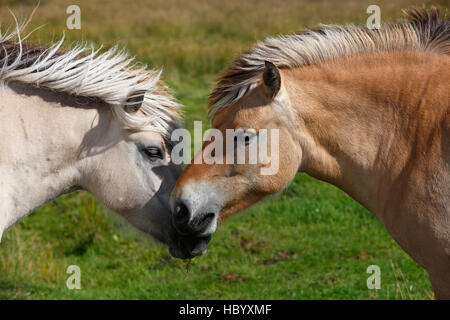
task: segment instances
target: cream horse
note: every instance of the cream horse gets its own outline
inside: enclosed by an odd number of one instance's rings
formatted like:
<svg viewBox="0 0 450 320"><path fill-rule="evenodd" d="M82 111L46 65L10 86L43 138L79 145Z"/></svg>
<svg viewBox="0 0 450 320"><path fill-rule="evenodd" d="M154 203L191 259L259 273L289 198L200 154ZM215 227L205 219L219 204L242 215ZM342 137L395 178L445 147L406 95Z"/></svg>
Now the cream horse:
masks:
<svg viewBox="0 0 450 320"><path fill-rule="evenodd" d="M210 235L214 232L219 214L223 218L248 207L266 196L283 190L298 172L304 172L316 178L333 184L346 192L372 212L384 225L400 246L428 271L437 298L450 298L450 117L449 110L450 50L450 21L435 8L429 12L422 10L409 10L407 20L382 25L381 30L371 30L364 27L321 26L318 30L270 39L259 44L237 59L221 77L210 98L210 112L213 127L223 132L227 129L279 129L279 158L280 168L275 175L260 175L260 169L271 163L245 164L192 164L187 167L176 184L171 198L174 225L180 233ZM203 150L194 157L208 158L204 144Z"/></svg>
<svg viewBox="0 0 450 320"><path fill-rule="evenodd" d="M168 202L171 191L182 167L172 164L170 156L171 146L168 139L172 130L178 126L179 106L169 94L165 85L159 80L160 73L138 65L124 52L113 48L103 53L81 46L61 53L62 40L47 48L35 47L22 41L19 28L14 32L3 35L0 40L0 239L4 231L37 208L62 194L79 189L87 190L110 209L121 214L135 226L170 246L176 252L181 241L172 227Z"/></svg>

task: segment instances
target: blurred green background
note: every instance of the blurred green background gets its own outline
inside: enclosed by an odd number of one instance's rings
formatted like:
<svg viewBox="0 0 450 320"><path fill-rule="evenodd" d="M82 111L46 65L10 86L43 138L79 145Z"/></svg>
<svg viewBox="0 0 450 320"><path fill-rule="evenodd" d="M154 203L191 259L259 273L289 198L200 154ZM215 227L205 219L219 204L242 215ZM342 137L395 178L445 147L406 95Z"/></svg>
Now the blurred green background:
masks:
<svg viewBox="0 0 450 320"><path fill-rule="evenodd" d="M433 299L433 294L426 272L404 253L373 216L343 192L330 185L299 174L286 191L222 223L213 238L206 255L187 262L170 258L167 249L135 231L114 214L109 212L86 192L78 192L63 196L41 208L6 232L0 246L0 299L91 299L118 298L141 299L370 299ZM372 4L380 5L382 21L401 17L402 8L434 4L448 9L449 1L385 0L308 1L304 0L226 0L78 1L42 0L28 30L45 24L29 38L37 44L46 45L65 34L68 44L77 41L87 41L107 48L117 44L128 49L137 59L152 68L164 68L163 78L169 85L180 102L186 105L184 116L186 126L192 130L194 120L206 120L206 99L218 74L242 51L268 36L295 32L322 23L332 24L365 23L368 16L365 9ZM3 28L13 22L8 7L23 21L36 5L36 1L0 1L0 19ZM75 3L81 7L81 30L66 30L66 7ZM77 264L81 269L81 290L69 290L66 286L66 267ZM367 267L373 264L381 267L381 290L367 290Z"/></svg>

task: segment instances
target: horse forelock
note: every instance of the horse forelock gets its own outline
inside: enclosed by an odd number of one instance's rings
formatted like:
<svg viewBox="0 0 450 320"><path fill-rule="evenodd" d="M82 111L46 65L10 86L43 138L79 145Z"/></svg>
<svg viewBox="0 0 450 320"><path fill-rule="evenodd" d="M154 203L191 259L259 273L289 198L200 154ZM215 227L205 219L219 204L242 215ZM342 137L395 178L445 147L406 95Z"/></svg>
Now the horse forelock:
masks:
<svg viewBox="0 0 450 320"><path fill-rule="evenodd" d="M219 111L234 103L256 87L260 79L261 72L264 68L265 61L270 61L281 69L288 69L306 65L310 65L341 57L359 53L375 51L404 50L410 49L414 50L431 51L446 55L450 54L450 20L438 7L433 7L429 10L416 8L404 10L406 19L382 24L380 29L370 29L365 26L353 26L320 25L315 29L288 35L284 35L273 38L269 38L244 53L233 62L230 67L219 76L217 84L210 95L208 115L211 119Z"/></svg>
<svg viewBox="0 0 450 320"><path fill-rule="evenodd" d="M117 47L101 52L101 47L96 49L92 46L80 44L66 51L61 50L65 38L47 47L38 47L23 41L20 36L21 28L13 32L8 34L0 34L0 81L4 83L15 81L38 87L45 87L55 91L67 93L71 95L97 98L111 106L115 114L125 127L136 130L147 130L154 131L167 135L173 128L179 126L181 106L174 99L165 83L160 79L161 71L147 69L147 67L139 64L123 50ZM139 113L135 114L128 113L123 109L128 97L134 93L139 91L146 92Z"/></svg>

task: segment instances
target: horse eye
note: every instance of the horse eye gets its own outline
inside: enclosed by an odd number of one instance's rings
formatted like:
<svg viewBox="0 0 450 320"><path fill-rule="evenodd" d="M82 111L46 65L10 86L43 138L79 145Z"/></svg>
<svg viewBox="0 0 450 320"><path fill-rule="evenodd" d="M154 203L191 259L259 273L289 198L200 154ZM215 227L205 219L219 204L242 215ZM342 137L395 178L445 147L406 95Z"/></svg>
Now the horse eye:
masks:
<svg viewBox="0 0 450 320"><path fill-rule="evenodd" d="M151 146L153 147L148 147L143 149L142 151L152 160L161 159L163 159L163 153L161 149L162 148Z"/></svg>

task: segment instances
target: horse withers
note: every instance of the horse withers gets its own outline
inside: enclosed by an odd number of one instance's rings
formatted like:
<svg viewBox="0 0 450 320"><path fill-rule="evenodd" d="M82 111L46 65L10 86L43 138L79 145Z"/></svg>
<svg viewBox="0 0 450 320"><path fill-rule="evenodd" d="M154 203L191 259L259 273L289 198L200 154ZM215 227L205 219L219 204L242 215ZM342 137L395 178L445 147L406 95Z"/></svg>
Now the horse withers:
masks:
<svg viewBox="0 0 450 320"><path fill-rule="evenodd" d="M181 167L172 163L170 156L171 144L169 140L170 132L178 126L180 107L168 92L167 88L160 80L160 72L137 66L127 54L114 48L103 53L83 47L76 47L63 53L61 49L63 40L45 48L33 46L22 41L19 28L15 33L4 35L0 40L0 237L5 230L40 206L64 193L79 189L87 190L109 208L121 214L135 226L171 247L172 251L183 250L185 239L181 241L171 224L168 203L170 193L181 171ZM190 241L195 245L196 239Z"/></svg>
<svg viewBox="0 0 450 320"><path fill-rule="evenodd" d="M267 149L279 149L268 161L249 164L204 162L187 166L177 183L172 194L173 224L181 235L199 234L208 238L215 230L219 216L225 218L250 206L266 196L283 190L299 171L338 186L371 211L384 225L399 245L427 270L437 298L450 298L450 125L449 92L450 68L450 21L434 7L430 11L413 9L406 12L408 20L383 24L379 30L362 27L322 26L317 30L269 39L240 56L222 75L209 100L212 127L222 132L225 141L230 138L225 133L227 129L239 129L256 132L247 141L237 140L235 150L223 149L223 157L240 148L250 148L253 140L258 140L263 129L279 131L279 143L275 146L267 139ZM260 171L272 162L279 162L279 169L272 175L262 175ZM211 158L208 147L212 142L206 142L195 158Z"/></svg>

